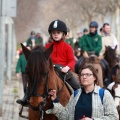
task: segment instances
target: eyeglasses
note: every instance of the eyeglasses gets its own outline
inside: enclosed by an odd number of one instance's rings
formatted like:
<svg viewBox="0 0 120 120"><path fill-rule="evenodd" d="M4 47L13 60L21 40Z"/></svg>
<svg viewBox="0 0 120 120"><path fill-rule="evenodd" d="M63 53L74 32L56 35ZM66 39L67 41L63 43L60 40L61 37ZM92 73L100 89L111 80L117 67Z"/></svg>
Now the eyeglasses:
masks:
<svg viewBox="0 0 120 120"><path fill-rule="evenodd" d="M82 77L86 76L84 77L89 77L94 74L88 73L83 74L85 73L79 75Z"/></svg>

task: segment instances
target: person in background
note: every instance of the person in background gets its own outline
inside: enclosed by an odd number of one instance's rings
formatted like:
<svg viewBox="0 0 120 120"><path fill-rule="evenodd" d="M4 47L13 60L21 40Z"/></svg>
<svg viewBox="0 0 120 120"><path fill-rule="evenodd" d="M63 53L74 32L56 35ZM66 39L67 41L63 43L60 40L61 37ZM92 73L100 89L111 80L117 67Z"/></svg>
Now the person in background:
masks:
<svg viewBox="0 0 120 120"><path fill-rule="evenodd" d="M117 40L115 36L115 34L114 36L111 32L111 28L109 23L104 23L102 29L102 35L101 33L102 39L102 49L100 54L103 55L105 51L105 46L110 46L114 49L117 44L117 54L119 54L119 45Z"/></svg>
<svg viewBox="0 0 120 120"><path fill-rule="evenodd" d="M43 46L43 40L41 36L40 37L40 33L37 33L37 36L34 31L31 31L30 37L28 38L27 42L27 46L28 46L32 49L33 48L37 45L38 45L42 44Z"/></svg>
<svg viewBox="0 0 120 120"><path fill-rule="evenodd" d="M75 43L75 48L80 50L79 42L82 36L83 36L82 32L78 32L77 34L78 36Z"/></svg>
<svg viewBox="0 0 120 120"><path fill-rule="evenodd" d="M100 34L99 36L97 32L98 28L98 23L95 21L91 21L89 25L90 31L88 34L83 37L82 44L82 49L86 51L87 53L94 52L95 54L95 55L99 56L100 52L102 48L102 42Z"/></svg>
<svg viewBox="0 0 120 120"><path fill-rule="evenodd" d="M25 94L26 91L27 84L27 80L26 77L27 79L26 72L25 71L27 62L25 57L22 51L22 50L21 48L21 52L20 52L18 60L16 66L16 76L19 80L20 76L20 71L21 73L22 80L23 86L23 90ZM29 49L30 49L30 47L26 47Z"/></svg>
<svg viewBox="0 0 120 120"><path fill-rule="evenodd" d="M43 45L43 39L40 32L39 31L36 35L36 40L37 38L36 42L37 46L38 44Z"/></svg>
<svg viewBox="0 0 120 120"><path fill-rule="evenodd" d="M26 43L28 44L26 45L32 48L35 47L36 41L35 43L36 39L36 35L34 31L31 31L30 36L27 40Z"/></svg>
<svg viewBox="0 0 120 120"><path fill-rule="evenodd" d="M70 31L68 27L67 29L67 33L65 42L71 45L74 50L74 44L73 39L74 38L70 37Z"/></svg>
<svg viewBox="0 0 120 120"><path fill-rule="evenodd" d="M23 86L23 88L24 94L28 93L27 84L27 79L26 70L26 66L27 62L25 57L22 51L21 52L21 53L17 62L16 67L16 76L19 80L20 76L20 71L21 73L22 80ZM20 104L23 103L24 105L24 101L25 97L22 99L18 99L16 102ZM26 48L30 49L30 47L28 47Z"/></svg>
<svg viewBox="0 0 120 120"><path fill-rule="evenodd" d="M51 90L49 93L50 97L51 95L51 100L53 101L51 105L51 108L47 110L46 111L47 114L54 114L58 119L59 120L118 120L119 118L117 110L113 99L111 95L108 90L106 90L97 86L97 81L98 79L96 73L97 72L92 65L84 65L79 72L79 78L81 86L81 88L75 91L74 92L71 96L71 97L67 105L64 107L60 104L56 94L56 90ZM103 90L102 97L101 99L100 94L99 96L101 88Z"/></svg>
<svg viewBox="0 0 120 120"><path fill-rule="evenodd" d="M79 37L79 43L78 41L79 47L80 48L82 48L83 44L83 42L85 35L89 34L88 33L88 29L86 28L84 28L83 31L83 35L80 39Z"/></svg>
<svg viewBox="0 0 120 120"><path fill-rule="evenodd" d="M83 30L83 35L87 35L88 34L88 30L89 29L85 28Z"/></svg>
<svg viewBox="0 0 120 120"><path fill-rule="evenodd" d="M77 35L78 35L78 39L77 37L74 47L75 45L74 49L74 53L78 60L80 58L81 52L81 46L79 45L79 41L80 42L83 35L82 32L78 32Z"/></svg>

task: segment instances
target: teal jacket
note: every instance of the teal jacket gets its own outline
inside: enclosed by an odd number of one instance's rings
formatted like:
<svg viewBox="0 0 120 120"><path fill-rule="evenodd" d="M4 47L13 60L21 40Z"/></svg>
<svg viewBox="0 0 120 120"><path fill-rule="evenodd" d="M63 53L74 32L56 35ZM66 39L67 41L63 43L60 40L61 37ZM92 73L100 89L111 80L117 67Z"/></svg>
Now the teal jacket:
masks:
<svg viewBox="0 0 120 120"><path fill-rule="evenodd" d="M84 49L82 48L83 46L84 37L87 35L83 35L83 36L78 38L78 44L81 49Z"/></svg>
<svg viewBox="0 0 120 120"><path fill-rule="evenodd" d="M25 73L25 70L27 62L25 57L24 54L21 54L17 62L16 69L16 73L19 73L21 70L21 73Z"/></svg>
<svg viewBox="0 0 120 120"><path fill-rule="evenodd" d="M40 44L43 45L43 38L41 37L37 38L36 36L35 39L35 44L38 45ZM27 42L27 46L32 46L31 38L28 38Z"/></svg>
<svg viewBox="0 0 120 120"><path fill-rule="evenodd" d="M102 48L102 43L101 36L97 34L94 36L90 35L92 34L87 34L87 35L83 37L82 44L82 49L86 51L94 51L96 55L100 55L99 54Z"/></svg>

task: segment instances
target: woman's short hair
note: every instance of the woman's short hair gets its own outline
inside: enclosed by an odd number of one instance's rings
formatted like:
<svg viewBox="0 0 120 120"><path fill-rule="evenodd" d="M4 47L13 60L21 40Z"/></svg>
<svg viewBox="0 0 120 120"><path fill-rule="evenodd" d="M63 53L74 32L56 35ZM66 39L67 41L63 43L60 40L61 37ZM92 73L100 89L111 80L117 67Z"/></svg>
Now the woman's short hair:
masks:
<svg viewBox="0 0 120 120"><path fill-rule="evenodd" d="M90 65L84 65L79 71L79 77L83 69L88 69L92 72L94 77L95 77L96 81L95 79L95 84L99 85L98 84L98 82L97 71L92 64L88 64Z"/></svg>

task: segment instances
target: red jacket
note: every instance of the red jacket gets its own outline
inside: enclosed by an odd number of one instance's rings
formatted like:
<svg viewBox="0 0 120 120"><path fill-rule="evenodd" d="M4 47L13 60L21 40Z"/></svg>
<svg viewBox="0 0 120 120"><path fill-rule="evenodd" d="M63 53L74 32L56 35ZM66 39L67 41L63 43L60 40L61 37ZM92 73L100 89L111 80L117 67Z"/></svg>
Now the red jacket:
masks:
<svg viewBox="0 0 120 120"><path fill-rule="evenodd" d="M53 64L61 64L61 65L70 67L70 69L73 69L75 64L75 62L73 50L71 46L62 40L58 42L55 42L49 43L44 47L48 48L53 44L54 44L53 51L51 55L51 57Z"/></svg>

